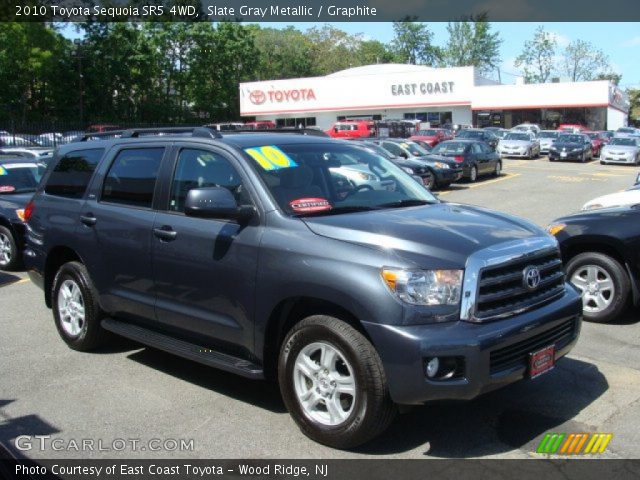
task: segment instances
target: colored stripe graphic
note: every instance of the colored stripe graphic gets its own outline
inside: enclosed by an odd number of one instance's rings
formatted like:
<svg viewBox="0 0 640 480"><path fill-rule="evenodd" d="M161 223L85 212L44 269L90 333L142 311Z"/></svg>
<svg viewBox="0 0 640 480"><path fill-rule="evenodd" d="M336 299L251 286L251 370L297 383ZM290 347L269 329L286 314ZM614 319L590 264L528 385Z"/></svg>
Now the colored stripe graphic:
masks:
<svg viewBox="0 0 640 480"><path fill-rule="evenodd" d="M546 433L536 451L537 453L548 454L570 455L587 454L597 454L604 453L613 436L611 433L595 433L591 435L587 433L572 433L568 434L562 433Z"/></svg>

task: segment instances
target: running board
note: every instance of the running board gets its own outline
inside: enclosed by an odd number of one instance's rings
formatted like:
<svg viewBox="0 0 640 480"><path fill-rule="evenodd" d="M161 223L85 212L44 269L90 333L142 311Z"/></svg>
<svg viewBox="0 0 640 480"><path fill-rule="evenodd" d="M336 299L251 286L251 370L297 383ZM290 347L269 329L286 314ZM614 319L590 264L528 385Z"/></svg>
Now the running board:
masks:
<svg viewBox="0 0 640 480"><path fill-rule="evenodd" d="M253 379L264 379L264 374L262 367L243 359L222 353L160 333L139 326L105 317L101 324L104 329L116 334L144 344L202 364L223 370Z"/></svg>

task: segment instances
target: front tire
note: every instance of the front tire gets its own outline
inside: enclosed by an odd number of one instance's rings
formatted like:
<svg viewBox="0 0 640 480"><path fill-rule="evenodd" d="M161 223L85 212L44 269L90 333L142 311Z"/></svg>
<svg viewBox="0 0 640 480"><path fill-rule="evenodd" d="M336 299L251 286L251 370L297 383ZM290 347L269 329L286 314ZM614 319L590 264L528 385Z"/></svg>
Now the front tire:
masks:
<svg viewBox="0 0 640 480"><path fill-rule="evenodd" d="M502 163L499 160L496 164L494 172L494 176L498 178L501 174Z"/></svg>
<svg viewBox="0 0 640 480"><path fill-rule="evenodd" d="M581 291L583 303L583 313L585 320L601 323L606 323L612 321L622 313L627 306L630 292L630 282L626 270L618 261L607 255L596 252L586 252L576 256L567 263L567 276L570 282Z"/></svg>
<svg viewBox="0 0 640 480"><path fill-rule="evenodd" d="M105 337L105 333L100 324L103 315L97 301L98 297L87 270L83 264L74 261L64 264L58 271L54 279L52 290L52 308L56 326L61 337L70 348L79 351L89 351L99 346Z"/></svg>
<svg viewBox="0 0 640 480"><path fill-rule="evenodd" d="M0 226L0 270L4 270L9 271L17 269L21 264L20 253L13 235L9 229L3 226Z"/></svg>
<svg viewBox="0 0 640 480"><path fill-rule="evenodd" d="M278 368L279 384L285 405L303 433L313 440L335 448L346 449L358 446L376 437L386 429L394 418L396 409L390 397L383 366L375 348L361 333L345 322L330 316L317 315L306 318L292 328L284 340L279 357Z"/></svg>
<svg viewBox="0 0 640 480"><path fill-rule="evenodd" d="M471 167L469 176L469 180L471 183L475 183L477 181L478 175L478 171L476 166L475 165Z"/></svg>

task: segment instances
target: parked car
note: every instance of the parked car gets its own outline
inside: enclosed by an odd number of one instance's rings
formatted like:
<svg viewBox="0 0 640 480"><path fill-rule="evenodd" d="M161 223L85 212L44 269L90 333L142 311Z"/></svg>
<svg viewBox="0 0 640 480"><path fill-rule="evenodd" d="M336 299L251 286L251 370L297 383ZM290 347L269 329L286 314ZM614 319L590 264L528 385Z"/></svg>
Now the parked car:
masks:
<svg viewBox="0 0 640 480"><path fill-rule="evenodd" d="M614 136L614 132L610 131L598 131L603 142L603 144L608 144Z"/></svg>
<svg viewBox="0 0 640 480"><path fill-rule="evenodd" d="M564 133L572 133L579 134L589 129L586 126L578 124L560 124L557 130Z"/></svg>
<svg viewBox="0 0 640 480"><path fill-rule="evenodd" d="M586 320L597 322L610 322L619 317L630 303L640 306L640 255L640 207L636 205L583 212L555 220L547 229L558 239L566 267L567 278L582 294L584 316Z"/></svg>
<svg viewBox="0 0 640 480"><path fill-rule="evenodd" d="M518 132L527 132L532 133L535 137L541 130L541 129L538 124L524 123L522 124L517 125L511 129L511 131Z"/></svg>
<svg viewBox="0 0 640 480"><path fill-rule="evenodd" d="M541 130L537 136L540 146L540 154L544 154L544 155L548 154L549 150L553 143L558 137L560 134L560 132L556 130Z"/></svg>
<svg viewBox="0 0 640 480"><path fill-rule="evenodd" d="M104 133L109 131L120 130L122 127L116 125L110 124L94 124L90 126L86 129L86 133Z"/></svg>
<svg viewBox="0 0 640 480"><path fill-rule="evenodd" d="M623 206L640 204L640 190L634 189L630 189L624 191L600 196L587 202L583 205L582 210L591 210L605 208L611 208Z"/></svg>
<svg viewBox="0 0 640 480"><path fill-rule="evenodd" d="M0 135L0 148L17 147L42 147L42 145L32 140L28 139L23 135L15 135L10 134L6 135Z"/></svg>
<svg viewBox="0 0 640 480"><path fill-rule="evenodd" d="M347 120L343 121L337 122L326 132L331 138L350 138L373 137L375 127L373 121L355 120Z"/></svg>
<svg viewBox="0 0 640 480"><path fill-rule="evenodd" d="M424 130L420 130L410 137L409 136L409 140L416 141L416 140L425 142L431 147L444 140L446 136L444 130L440 129L426 129Z"/></svg>
<svg viewBox="0 0 640 480"><path fill-rule="evenodd" d="M529 159L538 158L540 155L541 148L539 140L530 131L513 131L506 134L499 142L497 148L497 153L502 157L521 157Z"/></svg>
<svg viewBox="0 0 640 480"><path fill-rule="evenodd" d="M613 137L609 143L602 148L600 158L600 163L603 164L617 163L626 164L640 165L640 140L632 137Z"/></svg>
<svg viewBox="0 0 640 480"><path fill-rule="evenodd" d="M26 206L31 199L38 183L45 169L43 165L17 157L15 158L0 158L0 270L14 270L22 264L22 252L24 245L25 228L24 223Z"/></svg>
<svg viewBox="0 0 640 480"><path fill-rule="evenodd" d="M417 145L416 143L403 139L387 138L389 139L371 140L371 141L380 145L392 154L402 158L419 161L430 170L434 178L434 183L428 187L432 190L438 188L446 188L463 177L463 172L461 166L451 159L430 157L429 152Z"/></svg>
<svg viewBox="0 0 640 480"><path fill-rule="evenodd" d="M229 131L244 130L248 130L251 128L247 128L244 123L240 122L221 122L219 123L214 123L206 125L206 127L211 128L218 131Z"/></svg>
<svg viewBox="0 0 640 480"><path fill-rule="evenodd" d="M354 144L374 154L380 155L396 164L406 172L410 174L422 185L431 190L436 187L436 179L434 174L425 162L417 159L400 157L393 154L380 145L370 141L365 141L361 142L354 142Z"/></svg>
<svg viewBox="0 0 640 480"><path fill-rule="evenodd" d="M248 129L255 130L275 129L277 127L275 123L271 121L251 121L249 122L245 122L244 126Z"/></svg>
<svg viewBox="0 0 640 480"><path fill-rule="evenodd" d="M584 162L593 158L591 140L588 136L581 134L561 133L553 144L549 150L549 161L570 160L576 160Z"/></svg>
<svg viewBox="0 0 640 480"><path fill-rule="evenodd" d="M429 152L432 150L432 146L428 143L421 140L415 139L411 140L411 138L410 138L406 140L408 140L418 145L424 150L428 152Z"/></svg>
<svg viewBox="0 0 640 480"><path fill-rule="evenodd" d="M0 147L0 154L14 156L22 157L38 161L47 162L52 158L54 149L50 147Z"/></svg>
<svg viewBox="0 0 640 480"><path fill-rule="evenodd" d="M493 150L485 142L476 140L457 139L443 142L432 149L431 153L428 158L441 161L447 158L452 159L462 167L463 171L463 177L471 182L477 181L478 177L482 175L491 174L495 176L499 176L502 169L502 162L499 154Z"/></svg>
<svg viewBox="0 0 640 480"><path fill-rule="evenodd" d="M51 132L49 133L45 133L38 135L35 139L36 142L43 146L50 147L54 147L61 144L65 143L64 137L62 133L58 132Z"/></svg>
<svg viewBox="0 0 640 480"><path fill-rule="evenodd" d="M640 130L632 127L621 127L616 130L614 134L614 138L618 137L619 138L623 138L627 137L636 136L640 134Z"/></svg>
<svg viewBox="0 0 640 480"><path fill-rule="evenodd" d="M487 131L483 129L476 129L468 128L460 131L456 136L456 140L468 140L481 141L485 143L490 146L492 150L495 150L499 142L499 138L490 131Z"/></svg>
<svg viewBox="0 0 640 480"><path fill-rule="evenodd" d="M333 193L330 168L337 167L334 154L364 153L358 147L323 138L292 134L224 134L196 128L193 136L126 138L62 146L28 207L28 243L24 257L31 280L42 288L62 340L73 350L89 351L99 346L106 330L196 361L254 379L277 377L285 406L306 436L335 448L352 448L377 436L392 422L397 404L422 404L431 400L467 399L522 379L540 376L571 350L579 335L582 305L578 293L565 282L556 241L531 222L477 207L440 202L399 167L376 154L367 158L371 173L394 182L394 190L360 190L342 199Z"/></svg>
<svg viewBox="0 0 640 480"><path fill-rule="evenodd" d="M592 151L594 157L599 157L604 143L601 136L599 132L585 131L582 133L586 135L590 138Z"/></svg>

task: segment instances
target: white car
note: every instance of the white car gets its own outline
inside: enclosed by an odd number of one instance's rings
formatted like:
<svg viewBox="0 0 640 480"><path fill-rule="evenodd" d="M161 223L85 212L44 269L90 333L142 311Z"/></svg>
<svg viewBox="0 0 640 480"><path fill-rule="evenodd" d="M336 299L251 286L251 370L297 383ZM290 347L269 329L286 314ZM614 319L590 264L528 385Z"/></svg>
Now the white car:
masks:
<svg viewBox="0 0 640 480"><path fill-rule="evenodd" d="M524 123L525 124L520 124L512 128L511 130L515 132L530 132L537 136L537 134L541 131L540 127L536 124Z"/></svg>
<svg viewBox="0 0 640 480"><path fill-rule="evenodd" d="M536 158L540 155L540 143L532 132L520 131L514 131L512 130L505 135L498 143L496 151L503 157L519 157L531 159Z"/></svg>
<svg viewBox="0 0 640 480"><path fill-rule="evenodd" d="M600 163L605 164L614 163L631 164L640 165L640 139L632 137L613 137L609 143L603 146L600 155Z"/></svg>
<svg viewBox="0 0 640 480"><path fill-rule="evenodd" d="M584 204L581 210L591 210L605 208L610 208L640 204L640 190L635 189L606 195L598 197Z"/></svg>

